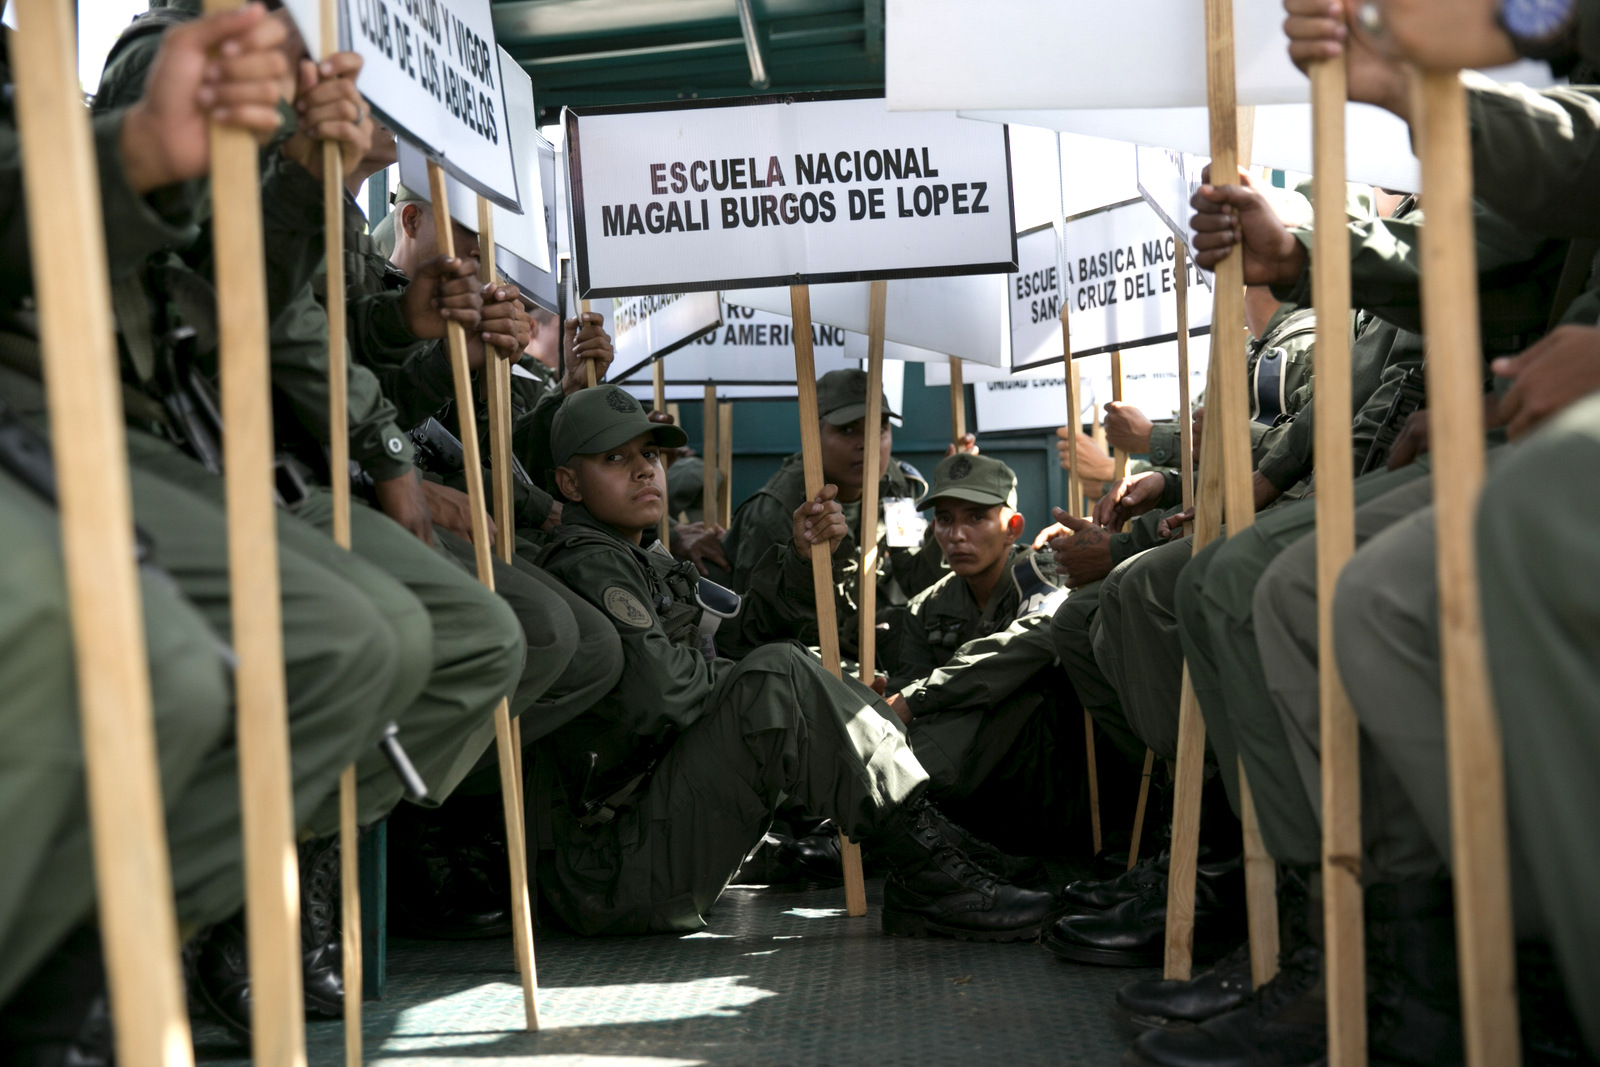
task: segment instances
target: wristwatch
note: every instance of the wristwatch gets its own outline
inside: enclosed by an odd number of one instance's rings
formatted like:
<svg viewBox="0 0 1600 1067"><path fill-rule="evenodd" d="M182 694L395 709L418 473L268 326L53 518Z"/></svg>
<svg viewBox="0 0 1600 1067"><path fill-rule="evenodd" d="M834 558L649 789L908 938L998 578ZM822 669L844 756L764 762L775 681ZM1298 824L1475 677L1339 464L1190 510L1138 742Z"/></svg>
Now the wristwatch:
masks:
<svg viewBox="0 0 1600 1067"><path fill-rule="evenodd" d="M1567 56L1573 49L1573 37L1576 26L1576 0L1502 0L1497 20L1508 35L1519 53L1528 58L1547 60Z"/></svg>

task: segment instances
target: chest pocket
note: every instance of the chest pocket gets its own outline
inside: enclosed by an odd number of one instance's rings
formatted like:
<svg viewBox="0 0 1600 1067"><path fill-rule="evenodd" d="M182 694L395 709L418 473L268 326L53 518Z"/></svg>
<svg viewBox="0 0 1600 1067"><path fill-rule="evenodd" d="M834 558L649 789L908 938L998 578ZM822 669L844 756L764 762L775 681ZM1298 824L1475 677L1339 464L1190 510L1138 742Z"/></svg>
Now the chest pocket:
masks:
<svg viewBox="0 0 1600 1067"><path fill-rule="evenodd" d="M925 625L928 642L937 653L946 659L961 645L981 634L977 633L974 621L957 616L934 615L927 618Z"/></svg>

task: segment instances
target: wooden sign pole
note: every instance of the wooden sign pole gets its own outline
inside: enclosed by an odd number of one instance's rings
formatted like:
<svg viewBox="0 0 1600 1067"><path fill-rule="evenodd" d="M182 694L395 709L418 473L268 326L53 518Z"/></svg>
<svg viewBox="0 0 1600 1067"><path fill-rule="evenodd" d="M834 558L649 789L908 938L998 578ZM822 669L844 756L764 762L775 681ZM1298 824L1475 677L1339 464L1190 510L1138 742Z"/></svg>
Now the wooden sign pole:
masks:
<svg viewBox="0 0 1600 1067"><path fill-rule="evenodd" d="M497 536L495 540L496 555L509 565L514 560L516 543L512 470L514 463L512 448L511 376L512 362L488 351L484 369L490 432L490 469L493 482L493 499ZM479 282L485 286L498 283L492 205L480 195L477 199L480 258ZM517 834L525 844L525 813L522 801L523 772L520 721L519 717L510 720L513 773L510 783L502 783L503 791L508 788L516 792L512 806L518 822Z"/></svg>
<svg viewBox="0 0 1600 1067"><path fill-rule="evenodd" d="M334 541L346 551L351 547L348 411L348 355L346 347L346 288L344 250L344 185L343 160L338 142L329 140L322 143L327 330L328 338L330 483ZM347 1067L360 1067L363 1057L361 1024L363 977L359 867L359 834L356 766L352 764L341 773L339 784L339 834L341 889L341 956L344 991L345 1057ZM335 3L323 0L320 13L322 41L337 42L338 14Z"/></svg>
<svg viewBox="0 0 1600 1067"><path fill-rule="evenodd" d="M494 712L494 719L511 876L514 948L523 988L526 1028L532 1032L539 1028L525 841L523 836L516 768L517 762L507 700L502 698ZM468 491L477 574L482 583L493 590L494 578L479 446L464 328L458 321L447 324L447 339L453 373L458 421ZM442 254L455 256L453 228L446 223L450 218L444 171L432 160L428 165L431 204L435 219L442 222L436 228ZM492 240L482 247L484 258L493 260Z"/></svg>
<svg viewBox="0 0 1600 1067"><path fill-rule="evenodd" d="M1164 978L1185 981L1191 979L1195 881L1197 873L1200 806L1205 754L1205 725L1186 663L1182 675L1174 789L1174 808L1169 861L1167 919L1165 934ZM1220 534L1222 515L1222 469L1219 433L1205 433L1200 446L1200 486L1193 499L1197 511L1193 527L1193 553L1198 553ZM1217 348L1214 341L1207 382L1216 382Z"/></svg>
<svg viewBox="0 0 1600 1067"><path fill-rule="evenodd" d="M714 523L717 515L717 458L718 400L714 383L706 382L703 387L702 429L703 433L702 454L702 523Z"/></svg>
<svg viewBox="0 0 1600 1067"><path fill-rule="evenodd" d="M1144 760L1133 828L1128 855L1127 869L1131 870L1137 864L1150 787L1155 755L1152 749L1147 748Z"/></svg>
<svg viewBox="0 0 1600 1067"><path fill-rule="evenodd" d="M138 576L132 542L133 518L95 150L78 80L73 6L46 0L22 0L16 13L23 36L11 35L16 107L48 405L54 440L62 551L71 617L100 928L119 1062L137 1067L187 1067L194 1062L182 982Z"/></svg>
<svg viewBox="0 0 1600 1067"><path fill-rule="evenodd" d="M1475 515L1484 475L1485 453L1482 425L1482 378L1468 124L1464 91L1456 71L1418 74L1413 96L1420 121L1415 125L1430 223L1423 244L1422 287L1437 542L1443 691L1449 771L1456 922L1467 1063L1472 1067L1518 1064L1520 1053L1501 740L1484 653L1474 540Z"/></svg>
<svg viewBox="0 0 1600 1067"><path fill-rule="evenodd" d="M951 356L949 360L951 412L952 426L952 440L958 449L962 446L967 432L966 410L962 362L959 357Z"/></svg>
<svg viewBox="0 0 1600 1067"><path fill-rule="evenodd" d="M717 493L718 511L717 523L726 530L731 524L732 444L733 407L731 401L721 401L718 410L718 469L721 475Z"/></svg>
<svg viewBox="0 0 1600 1067"><path fill-rule="evenodd" d="M824 485L810 307L809 286L791 286L791 306L802 453L807 499L813 501ZM829 545L822 543L812 546L813 589L818 623L821 656L825 668L839 678L842 672ZM866 901L859 847L841 832L847 911L853 918L866 915Z"/></svg>
<svg viewBox="0 0 1600 1067"><path fill-rule="evenodd" d="M322 143L327 326L328 336L330 484L334 540L341 548L351 548L348 412L348 355L346 347L346 287L344 253L344 185L343 160L338 142L330 140ZM362 1007L363 971L359 868L359 834L356 766L352 764L341 773L339 784L339 834L341 889L341 957L344 992L345 1058L347 1067L359 1067L363 1060L361 1015ZM322 41L337 42L338 12L335 3L324 0L320 13Z"/></svg>
<svg viewBox="0 0 1600 1067"><path fill-rule="evenodd" d="M1244 323L1244 292L1242 254L1231 254L1217 265L1213 317L1213 367L1218 377L1207 385L1212 399L1211 433L1221 437L1224 509L1230 536L1254 523L1253 464L1250 452ZM1211 179L1215 185L1237 184L1239 167L1248 164L1250 134L1253 126L1253 109L1239 109L1236 104L1233 11L1229 0L1206 0L1207 80L1212 154ZM1254 809L1241 767L1240 797L1253 979L1259 987L1277 971L1276 879L1275 865L1260 844Z"/></svg>
<svg viewBox="0 0 1600 1067"><path fill-rule="evenodd" d="M870 285L867 364L866 408L863 424L863 478L859 537L860 549L858 635L859 671L862 684L872 686L876 670L876 577L879 563L878 532L879 483L882 476L879 429L886 302L886 281L874 281Z"/></svg>
<svg viewBox="0 0 1600 1067"><path fill-rule="evenodd" d="M1110 354L1112 400L1119 403L1123 400L1124 386L1124 378L1121 353L1118 349ZM1128 455L1124 449L1118 448L1114 459L1113 481L1120 481L1127 475Z"/></svg>
<svg viewBox="0 0 1600 1067"><path fill-rule="evenodd" d="M665 392L664 361L658 358L652 363L653 393L653 406L655 410L665 412L667 408ZM663 545L670 545L670 518L668 502L664 501L662 515L658 525L658 538Z"/></svg>
<svg viewBox="0 0 1600 1067"><path fill-rule="evenodd" d="M1348 322L1351 298L1349 247L1345 202L1345 139L1346 69L1342 59L1318 62L1310 69L1313 115L1314 206L1313 302L1318 314L1316 338L1317 405L1327 416L1316 421L1314 442L1317 465L1316 524L1325 963L1330 1067L1360 1067L1366 1063L1366 1022L1358 724L1344 688L1334 650L1333 608L1338 577L1354 550L1354 480L1351 425L1342 415L1352 408L1352 387Z"/></svg>
<svg viewBox="0 0 1600 1067"><path fill-rule="evenodd" d="M587 387L593 388L599 383L594 357L585 357ZM592 304L590 300L584 298L580 303L580 311L584 314L590 313L592 309Z"/></svg>
<svg viewBox="0 0 1600 1067"><path fill-rule="evenodd" d="M232 614L233 640L238 660L235 681L252 1016L252 1055L261 1067L300 1067L305 1061L297 864L282 636L269 353L258 148L249 132L212 123L210 130L215 275L225 447L226 502L231 601L249 608ZM238 9L239 0L205 0L206 13Z"/></svg>

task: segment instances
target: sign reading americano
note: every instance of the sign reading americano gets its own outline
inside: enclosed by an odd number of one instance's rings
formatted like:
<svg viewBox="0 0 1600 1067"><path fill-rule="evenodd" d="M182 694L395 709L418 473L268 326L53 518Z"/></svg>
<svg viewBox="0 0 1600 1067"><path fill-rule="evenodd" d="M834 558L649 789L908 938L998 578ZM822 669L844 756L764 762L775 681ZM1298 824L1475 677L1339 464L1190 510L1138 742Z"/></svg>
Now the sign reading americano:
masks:
<svg viewBox="0 0 1600 1067"><path fill-rule="evenodd" d="M880 99L828 94L624 108L567 109L564 116L571 178L579 291L595 296L1007 271L1015 264L1007 133L940 114L889 114Z"/></svg>

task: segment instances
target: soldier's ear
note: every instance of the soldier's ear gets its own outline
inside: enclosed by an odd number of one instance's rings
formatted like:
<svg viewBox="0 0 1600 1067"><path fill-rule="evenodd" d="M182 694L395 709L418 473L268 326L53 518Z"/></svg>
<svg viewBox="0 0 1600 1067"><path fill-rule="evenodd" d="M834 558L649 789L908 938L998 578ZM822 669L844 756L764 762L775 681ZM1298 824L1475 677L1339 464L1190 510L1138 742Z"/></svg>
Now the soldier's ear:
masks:
<svg viewBox="0 0 1600 1067"><path fill-rule="evenodd" d="M415 238L419 229L422 215L422 209L417 203L409 201L401 207L400 222L401 227L408 236Z"/></svg>
<svg viewBox="0 0 1600 1067"><path fill-rule="evenodd" d="M1021 536L1026 527L1025 517L1019 512L1011 511L1004 521L1005 529L1008 539L1013 542Z"/></svg>
<svg viewBox="0 0 1600 1067"><path fill-rule="evenodd" d="M571 467L562 466L555 469L554 474L555 483L562 496L567 500L574 503L582 503L582 496L576 471Z"/></svg>

